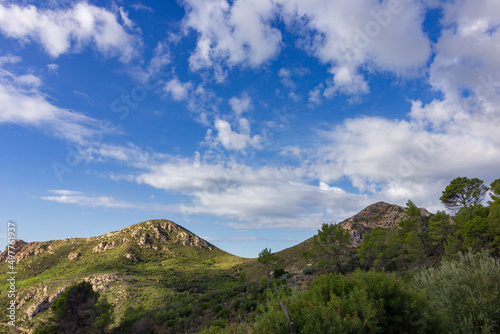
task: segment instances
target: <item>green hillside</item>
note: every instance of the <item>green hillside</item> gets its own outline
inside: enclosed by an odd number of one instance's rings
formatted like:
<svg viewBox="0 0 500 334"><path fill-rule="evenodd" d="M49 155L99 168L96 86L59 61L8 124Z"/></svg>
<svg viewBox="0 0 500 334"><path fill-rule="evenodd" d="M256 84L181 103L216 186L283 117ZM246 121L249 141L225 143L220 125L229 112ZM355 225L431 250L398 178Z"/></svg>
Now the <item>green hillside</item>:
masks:
<svg viewBox="0 0 500 334"><path fill-rule="evenodd" d="M234 268L251 260L242 258L226 253L173 222L165 220L150 220L105 235L86 239L76 238L44 242L25 243L21 241L16 242L16 286L18 293L18 325L28 327L34 324L36 319L45 317L51 302L69 286L83 280L89 280L93 285L95 290L100 291L115 305L115 313L117 322L126 308L141 305L146 309L153 308L184 292L195 294L223 288L237 282L238 274ZM1 296L3 304L7 302L5 290L8 291L6 252L0 255L0 278L3 283Z"/></svg>

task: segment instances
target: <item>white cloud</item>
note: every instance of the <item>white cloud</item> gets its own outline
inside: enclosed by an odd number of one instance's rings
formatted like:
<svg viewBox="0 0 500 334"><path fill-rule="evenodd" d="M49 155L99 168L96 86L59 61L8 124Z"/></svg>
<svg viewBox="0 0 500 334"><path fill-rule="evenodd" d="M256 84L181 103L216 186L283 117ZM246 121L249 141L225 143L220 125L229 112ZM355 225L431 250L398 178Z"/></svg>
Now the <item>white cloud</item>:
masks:
<svg viewBox="0 0 500 334"><path fill-rule="evenodd" d="M128 14L123 8L124 7L119 7L119 13L124 25L130 29L134 29L135 25L133 21L129 19Z"/></svg>
<svg viewBox="0 0 500 334"><path fill-rule="evenodd" d="M193 29L198 33L198 39L195 53L189 58L190 68L195 71L203 68L212 67L225 63L230 66L241 65L256 67L266 62L274 57L279 53L281 41L281 34L279 30L271 26L271 21L276 18L276 9L272 1L251 0L245 1L237 0L230 4L225 0L210 0L206 1L184 0L183 4L187 13L183 21L185 30Z"/></svg>
<svg viewBox="0 0 500 334"><path fill-rule="evenodd" d="M84 2L80 2L69 8L53 10L40 10L33 5L25 6L0 4L0 31L8 37L20 39L24 41L33 41L41 44L47 53L53 57L69 52L76 52L86 45L92 45L101 53L108 56L118 56L122 62L128 62L137 55L138 46L142 43L138 38L127 33L118 21L116 15L105 9L94 6ZM132 24L123 11L122 17L126 26Z"/></svg>
<svg viewBox="0 0 500 334"><path fill-rule="evenodd" d="M217 216L232 221L223 224L236 228L254 229L259 228L313 229L330 219L344 218L370 202L366 197L350 194L333 187L327 189L309 185L303 182L304 171L284 168L274 168L268 167L252 168L248 166L237 164L226 165L204 163L178 159L174 161L156 166L136 178L137 182L169 191L174 191L191 196L193 200L192 204L179 206L177 210L185 214Z"/></svg>
<svg viewBox="0 0 500 334"><path fill-rule="evenodd" d="M346 177L362 192L368 192L373 196L393 203L404 204L408 198L417 201L433 208L440 208L435 205L441 192L450 180L458 176L479 177L489 181L497 177L500 157L499 135L492 135L493 126L481 125L485 130L481 136L462 131L434 132L428 131L425 126L416 121L390 120L380 118L366 117L355 119L349 119L331 131L322 133L323 141L329 142L318 149L314 159L310 163L309 168L315 171L316 178L324 182L334 182Z"/></svg>
<svg viewBox="0 0 500 334"><path fill-rule="evenodd" d="M77 112L58 107L48 102L45 96L39 89L42 84L42 80L32 74L22 75L16 75L0 68L0 123L9 123L34 126L49 130L57 136L71 141L81 143L90 138L98 136L104 132L113 130L109 128L104 129L100 122Z"/></svg>
<svg viewBox="0 0 500 334"><path fill-rule="evenodd" d="M232 97L229 101L229 103L232 109L238 118L239 117L240 117L242 113L251 109L252 107L251 99L247 94L243 94L241 98L236 97Z"/></svg>
<svg viewBox="0 0 500 334"><path fill-rule="evenodd" d="M163 70L165 66L171 63L171 55L169 51L168 46L165 42L158 42L158 43L154 51L154 57L152 58L148 67L148 71L151 76L157 74Z"/></svg>
<svg viewBox="0 0 500 334"><path fill-rule="evenodd" d="M281 83L286 87L291 88L289 89L294 89L297 87L296 86L293 80L291 79L292 75L292 71L289 71L291 70L285 68L281 68L278 73L278 75L280 78Z"/></svg>
<svg viewBox="0 0 500 334"><path fill-rule="evenodd" d="M87 152L88 156L83 157L88 161L92 160L104 162L107 161L114 161L140 169L145 168L152 164L156 164L168 158L169 156L165 154L149 151L147 151L135 145L130 143L127 145L117 145L102 143L93 147ZM128 179L128 176L120 178Z"/></svg>
<svg viewBox="0 0 500 334"><path fill-rule="evenodd" d="M329 72L334 76L328 83L327 97L337 92L350 95L363 94L368 92L368 85L360 70L368 68L380 71L390 71L400 76L418 73L418 70L424 67L431 54L430 42L423 31L424 3L407 0L390 0L380 1L364 0L353 3L340 0L321 0L313 1L291 0L237 0L231 3L224 0L199 1L185 0L186 15L183 22L185 30L194 29L198 34L196 50L190 58L190 66L193 71L208 67L220 72L225 64L229 66L240 65L259 66L275 57L280 52L282 40L280 31L272 25L281 17L291 32L300 34L298 45L323 62L332 65ZM291 78L290 69L281 69L279 75L284 85L293 89L295 85Z"/></svg>
<svg viewBox="0 0 500 334"><path fill-rule="evenodd" d="M258 135L251 136L248 132L250 131L248 123L243 122L244 125L242 127L245 133L239 133L232 130L230 125L227 121L216 119L215 123L215 127L217 131L217 139L226 149L235 150L243 150L250 146L257 149L260 149L261 137Z"/></svg>
<svg viewBox="0 0 500 334"><path fill-rule="evenodd" d="M285 146L280 153L282 155L286 155L284 156L291 155L297 157L301 154L301 148L298 146Z"/></svg>
<svg viewBox="0 0 500 334"><path fill-rule="evenodd" d="M115 208L122 209L139 208L139 206L133 203L122 201L117 200L112 197L108 196L86 196L75 194L63 194L59 196L45 196L40 198L43 200L67 204L75 204L81 206L90 207L94 207Z"/></svg>
<svg viewBox="0 0 500 334"><path fill-rule="evenodd" d="M189 91L193 88L191 82L186 82L184 83L180 82L176 77L165 84L164 89L165 92L170 94L173 99L177 101L181 101L187 99L189 95Z"/></svg>
<svg viewBox="0 0 500 334"><path fill-rule="evenodd" d="M1 56L0 59L0 66L4 65L5 64L13 64L22 61L22 58L18 56Z"/></svg>
<svg viewBox="0 0 500 334"><path fill-rule="evenodd" d="M349 119L320 135L324 144L317 148L317 153L309 153L310 160L306 164L320 182L335 182L347 177L358 190L370 194L371 198L402 204L409 198L432 210L442 209L438 202L441 192L452 179L459 176L478 177L490 182L498 177L498 167L500 163L500 133L497 128L500 123L500 48L500 4L496 1L477 2L469 0L461 0L444 4L442 22L445 27L434 48L436 53L430 66L429 81L435 90L443 94L443 98L437 98L426 104L421 101L412 101L411 111L405 120L365 117ZM334 82L323 89L320 85L310 92L310 104L321 103L321 98L342 87L340 82ZM355 67L352 73L341 75L334 73L333 82L337 79L348 82L357 73ZM335 47L326 49L327 41L315 48L313 40L312 52L325 52L327 56ZM402 17L412 14L416 20L418 10L411 5ZM377 37L363 51L368 51L372 45L380 42ZM375 64L395 71L399 65L391 69L382 63ZM398 22L394 27L390 22L390 30L397 28ZM369 61L365 54L360 60ZM381 59L371 59L376 63ZM361 78L360 83L353 86L361 87ZM415 31L414 37L420 34Z"/></svg>
<svg viewBox="0 0 500 334"><path fill-rule="evenodd" d="M140 3L134 3L136 4L132 4L132 8L133 8L138 11L141 10L147 11L152 13L155 11L150 7L146 6Z"/></svg>
<svg viewBox="0 0 500 334"><path fill-rule="evenodd" d="M388 70L401 75L420 67L424 66L430 55L430 43L422 31L423 13L423 5L413 1L385 1L377 2L366 0L356 2L334 1L327 0L323 1L306 2L297 0L291 1L276 0L282 7L282 14L286 23L291 26L300 26L304 32L300 45L323 62L332 65L330 72L333 76L330 93L336 91L347 94L368 93L367 84L364 77L359 74L359 69L368 65L377 70Z"/></svg>
<svg viewBox="0 0 500 334"><path fill-rule="evenodd" d="M50 73L54 73L57 72L59 66L57 64L51 63L53 64L48 64L46 65L48 70Z"/></svg>
<svg viewBox="0 0 500 334"><path fill-rule="evenodd" d="M60 195L73 196L77 195L81 195L83 193L79 191L63 190L49 190L49 192L54 193Z"/></svg>
<svg viewBox="0 0 500 334"><path fill-rule="evenodd" d="M309 93L309 100L308 98L309 106L311 107L320 105L322 102L322 91L324 88L324 84L321 83L312 90Z"/></svg>
<svg viewBox="0 0 500 334"><path fill-rule="evenodd" d="M498 61L500 40L500 3L488 0L479 2L462 0L444 5L443 23L445 27L435 46L436 53L429 72L431 85L437 90L443 93L444 98L435 100L424 106L413 105L412 116L418 119L427 121L436 128L458 129L478 131L481 136L484 130L479 130L474 124L481 123L486 126L486 131L491 132L490 124L497 124L500 120L499 116L500 94L500 65Z"/></svg>

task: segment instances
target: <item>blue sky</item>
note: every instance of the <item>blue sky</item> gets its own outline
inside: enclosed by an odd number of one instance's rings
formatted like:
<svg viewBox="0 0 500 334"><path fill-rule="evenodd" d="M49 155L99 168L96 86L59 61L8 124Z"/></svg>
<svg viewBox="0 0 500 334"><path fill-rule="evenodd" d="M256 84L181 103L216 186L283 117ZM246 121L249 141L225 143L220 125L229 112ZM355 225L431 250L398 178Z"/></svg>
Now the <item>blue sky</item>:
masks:
<svg viewBox="0 0 500 334"><path fill-rule="evenodd" d="M339 222L378 200L403 205L410 199L433 212L442 208L438 198L450 180L458 176L479 177L488 183L499 177L500 151L500 3L495 0L418 1L264 0L182 0L161 2L101 1L0 1L0 220L18 223L18 237L28 242L99 235L149 219L166 218L180 224L224 250L240 256L255 257L265 246L279 251L311 237L322 223ZM0 247L7 245L4 231Z"/></svg>

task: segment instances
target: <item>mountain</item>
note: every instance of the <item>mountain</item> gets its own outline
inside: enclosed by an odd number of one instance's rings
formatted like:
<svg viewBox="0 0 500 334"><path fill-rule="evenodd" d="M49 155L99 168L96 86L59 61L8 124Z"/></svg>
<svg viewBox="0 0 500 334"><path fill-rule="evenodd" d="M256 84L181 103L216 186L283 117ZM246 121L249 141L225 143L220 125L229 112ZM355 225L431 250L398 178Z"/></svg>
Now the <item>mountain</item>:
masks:
<svg viewBox="0 0 500 334"><path fill-rule="evenodd" d="M341 222L340 225L345 229L349 231L353 239L353 246L357 247L361 245L365 233L370 231L375 228L398 228L400 223L405 217L405 208L400 206L391 204L384 202L378 202L367 207L355 215ZM423 208L419 208L424 216L429 216L432 214Z"/></svg>
<svg viewBox="0 0 500 334"><path fill-rule="evenodd" d="M384 202L378 202L367 207L351 217L339 223L342 227L350 232L353 240L352 247L358 247L361 245L364 235L375 228L399 228L399 222L405 218L406 210L404 207ZM299 244L276 253L280 256L285 259L285 263L291 268L297 267L292 264L299 263L303 265L305 263L301 255L303 251L312 249L313 241L314 236ZM419 208L424 216L432 215L424 208Z"/></svg>
<svg viewBox="0 0 500 334"><path fill-rule="evenodd" d="M15 262L17 298L17 318L18 324L28 327L39 315L42 319L48 315L44 310L48 309L53 301L69 286L83 280L91 281L95 290L102 292L115 306L116 317L120 317L127 307L142 304L145 308L155 307L177 293L188 291L193 293L206 291L227 283L238 281L234 267L249 260L226 253L182 227L170 221L158 219L147 221L113 232L100 236L88 238L73 238L43 242L25 242L18 239L15 244ZM2 287L0 298L2 308L8 301L5 291L8 291L7 274L8 270L7 255L6 251L0 254L1 282L5 282Z"/></svg>
<svg viewBox="0 0 500 334"><path fill-rule="evenodd" d="M85 280L91 282L95 290L100 291L115 307L115 318L118 322L128 307L157 308L181 294L198 295L236 285L245 277L250 281L257 281L266 273L255 259L246 259L225 252L173 222L161 219L142 222L101 236L86 238L72 238L42 242L25 242L19 239L14 243L17 299L17 323L24 327L32 327L37 321L46 319L50 313L46 311L55 299L71 285ZM352 246L356 247L361 244L364 234L375 228L396 228L405 215L405 209L400 206L380 202L369 206L350 218L339 223L344 229L349 230L354 240ZM307 264L301 253L312 248L313 237L301 243L276 253L283 259L282 266L293 276L298 277ZM0 280L4 283L0 295L0 309L6 311L8 300L6 292L9 288L8 277L9 265L6 251L0 254ZM421 209L423 214L430 215L425 209Z"/></svg>

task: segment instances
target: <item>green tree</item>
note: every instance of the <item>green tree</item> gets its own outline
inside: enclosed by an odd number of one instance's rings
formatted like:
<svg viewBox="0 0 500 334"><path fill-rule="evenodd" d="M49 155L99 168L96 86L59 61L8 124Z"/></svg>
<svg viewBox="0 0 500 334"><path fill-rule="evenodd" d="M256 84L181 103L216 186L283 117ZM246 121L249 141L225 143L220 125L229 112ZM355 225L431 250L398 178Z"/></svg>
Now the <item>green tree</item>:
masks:
<svg viewBox="0 0 500 334"><path fill-rule="evenodd" d="M393 246L392 248L398 253L397 262L400 269L408 270L411 267L422 265L426 257L426 245L428 242L428 218L424 216L419 208L409 199L406 206L405 215L406 216L399 224L400 228L397 233L398 238L397 242L397 248Z"/></svg>
<svg viewBox="0 0 500 334"><path fill-rule="evenodd" d="M34 332L35 334L46 333L103 333L106 328L112 321L111 311L113 306L104 298L100 298L100 294L93 290L91 283L85 281L71 286L57 298L53 302L50 309L52 313L49 323L39 326Z"/></svg>
<svg viewBox="0 0 500 334"><path fill-rule="evenodd" d="M495 201L500 202L500 179L497 179L491 183L490 186L490 196L492 199L494 203ZM492 202L488 202L491 204Z"/></svg>
<svg viewBox="0 0 500 334"><path fill-rule="evenodd" d="M351 251L349 247L352 242L352 238L349 232L337 224L325 224L322 225L322 229L318 231L318 235L314 238L313 245L312 256L318 267L322 268L326 271L333 271L342 272L342 264L344 261L346 256Z"/></svg>
<svg viewBox="0 0 500 334"><path fill-rule="evenodd" d="M269 281L271 278L271 273L276 266L281 262L279 257L271 252L271 249L266 248L260 252L257 259L260 264L265 268L267 277Z"/></svg>
<svg viewBox="0 0 500 334"><path fill-rule="evenodd" d="M388 246L387 237L388 229L376 228L373 230L365 234L361 245L358 251L361 266L365 269L369 269L373 268L378 271L386 269L388 263L387 254L387 250Z"/></svg>
<svg viewBox="0 0 500 334"><path fill-rule="evenodd" d="M451 218L445 211L439 211L430 218L429 225L429 231L428 236L431 249L432 252L436 257L441 258L444 254L448 236L455 231L455 226L451 222Z"/></svg>
<svg viewBox="0 0 500 334"><path fill-rule="evenodd" d="M489 188L485 186L483 181L477 178L470 179L466 177L458 177L451 181L442 193L440 200L450 211L455 212L462 207L473 205L480 204L484 198Z"/></svg>
<svg viewBox="0 0 500 334"><path fill-rule="evenodd" d="M491 237L489 241L488 247L490 251L493 256L500 257L500 179L497 179L491 183L491 192L490 196L493 200L489 202L489 217L488 215L489 223L489 233Z"/></svg>

